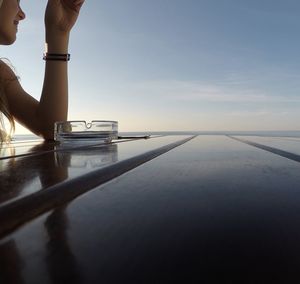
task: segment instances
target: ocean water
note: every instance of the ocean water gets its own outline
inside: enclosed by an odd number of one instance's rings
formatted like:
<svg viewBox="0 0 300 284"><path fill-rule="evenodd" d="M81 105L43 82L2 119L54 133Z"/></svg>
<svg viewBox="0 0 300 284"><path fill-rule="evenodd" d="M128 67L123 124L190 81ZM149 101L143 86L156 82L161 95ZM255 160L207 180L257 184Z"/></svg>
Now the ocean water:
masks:
<svg viewBox="0 0 300 284"><path fill-rule="evenodd" d="M144 132L119 132L119 136L131 136L154 135L230 135L249 136L253 136L276 137L300 137L300 131L146 131ZM41 139L41 138L33 134L16 134L12 137L14 141L28 140L32 140Z"/></svg>
<svg viewBox="0 0 300 284"><path fill-rule="evenodd" d="M229 135L250 136L255 136L276 137L300 137L300 131L148 131L150 132L144 131L146 132L130 132L118 133L121 135L175 135Z"/></svg>

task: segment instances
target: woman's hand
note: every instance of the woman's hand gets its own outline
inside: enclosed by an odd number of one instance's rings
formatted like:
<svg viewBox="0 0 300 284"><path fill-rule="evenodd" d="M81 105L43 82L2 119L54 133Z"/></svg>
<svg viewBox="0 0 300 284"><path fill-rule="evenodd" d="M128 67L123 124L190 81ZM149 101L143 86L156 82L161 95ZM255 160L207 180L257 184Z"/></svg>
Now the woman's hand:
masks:
<svg viewBox="0 0 300 284"><path fill-rule="evenodd" d="M84 2L84 0L48 0L48 2L45 14L45 18L46 34L52 33L64 35L64 34L68 34L74 25L78 17L80 9Z"/></svg>

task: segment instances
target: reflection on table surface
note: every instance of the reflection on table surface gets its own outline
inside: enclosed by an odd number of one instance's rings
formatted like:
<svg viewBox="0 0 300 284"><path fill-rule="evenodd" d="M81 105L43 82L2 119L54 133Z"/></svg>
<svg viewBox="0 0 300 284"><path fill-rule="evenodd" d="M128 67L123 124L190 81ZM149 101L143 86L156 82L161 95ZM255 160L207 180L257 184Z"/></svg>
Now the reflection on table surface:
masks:
<svg viewBox="0 0 300 284"><path fill-rule="evenodd" d="M300 163L225 136L198 136L104 184L97 186L72 201L47 211L0 239L0 283L192 283L299 283L300 248L299 243L300 230L298 224L300 213ZM68 149L36 156L30 161L29 157L3 161L2 175L7 178L12 167L16 167L20 171L28 164L43 185L58 184L102 167L119 164L123 161L180 139L178 136L144 141L135 141L106 146L106 150L95 147L88 150L78 149ZM268 140L246 137L264 143ZM272 142L273 148L277 142Z"/></svg>
<svg viewBox="0 0 300 284"><path fill-rule="evenodd" d="M88 173L108 166L162 146L187 137L170 136L168 137L162 137L145 140L119 141L116 143L105 144L101 143L81 144L60 144L52 142L45 142L37 141L20 143L3 144L1 149L3 156L0 157L0 205L7 203L31 194L67 180L82 176ZM17 149L22 148L22 153Z"/></svg>
<svg viewBox="0 0 300 284"><path fill-rule="evenodd" d="M78 149L67 149L63 151L48 151L51 150L57 150L57 146L54 144L42 143L27 149L28 153L41 153L47 149L47 152L41 155L20 157L13 157L9 159L0 160L0 204L5 202L14 200L43 189L66 180L83 174L95 168L100 168L118 161L118 144L111 144L103 146L93 147L85 150L80 148ZM14 154L14 149L11 145L10 152Z"/></svg>

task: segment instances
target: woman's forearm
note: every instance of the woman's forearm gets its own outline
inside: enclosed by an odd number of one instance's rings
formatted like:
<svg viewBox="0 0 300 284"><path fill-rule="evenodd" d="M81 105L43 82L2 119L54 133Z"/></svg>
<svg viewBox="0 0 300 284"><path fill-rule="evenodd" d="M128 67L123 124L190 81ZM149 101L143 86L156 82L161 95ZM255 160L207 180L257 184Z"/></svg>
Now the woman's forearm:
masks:
<svg viewBox="0 0 300 284"><path fill-rule="evenodd" d="M45 71L44 82L40 101L37 112L37 117L43 122L41 126L41 135L48 140L53 138L54 122L65 120L67 119L68 103L68 61L54 61L50 60L45 62ZM46 31L47 53L64 54L68 53L68 48L69 34L59 35L49 35Z"/></svg>

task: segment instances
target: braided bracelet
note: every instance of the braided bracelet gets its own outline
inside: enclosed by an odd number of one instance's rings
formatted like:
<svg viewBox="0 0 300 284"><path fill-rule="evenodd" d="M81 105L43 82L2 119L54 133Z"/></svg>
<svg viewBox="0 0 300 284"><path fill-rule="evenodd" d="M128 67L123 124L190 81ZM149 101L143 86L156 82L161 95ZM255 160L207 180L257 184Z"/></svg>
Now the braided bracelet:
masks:
<svg viewBox="0 0 300 284"><path fill-rule="evenodd" d="M70 55L69 53L65 54L49 53L44 53L43 58L43 60L50 61L69 61L70 59Z"/></svg>

